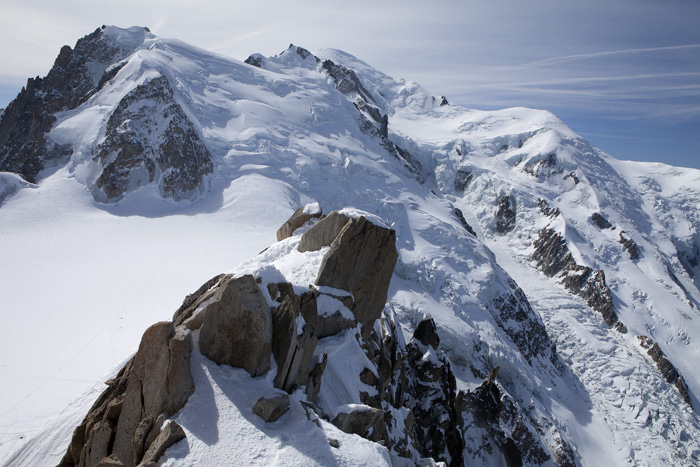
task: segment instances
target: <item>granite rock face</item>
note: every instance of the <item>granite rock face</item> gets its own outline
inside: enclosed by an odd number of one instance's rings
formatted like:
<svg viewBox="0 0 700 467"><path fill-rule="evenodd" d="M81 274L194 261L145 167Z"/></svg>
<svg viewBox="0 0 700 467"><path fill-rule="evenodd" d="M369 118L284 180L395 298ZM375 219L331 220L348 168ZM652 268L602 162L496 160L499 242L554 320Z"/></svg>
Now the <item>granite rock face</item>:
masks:
<svg viewBox="0 0 700 467"><path fill-rule="evenodd" d="M514 229L516 222L517 207L514 197L509 195L502 195L499 200L499 205L496 214L496 232L501 235L505 235Z"/></svg>
<svg viewBox="0 0 700 467"><path fill-rule="evenodd" d="M664 379L670 384L674 385L685 402L692 407L692 401L690 397L687 385L683 377L677 369L666 356L657 343L652 339L646 336L637 336L641 346L646 349L648 354L656 364Z"/></svg>
<svg viewBox="0 0 700 467"><path fill-rule="evenodd" d="M157 186L161 196L175 200L194 200L208 188L208 175L214 171L211 156L192 123L174 97L174 91L166 78L161 75L136 87L121 100L108 120L104 139L92 156L97 174L86 183L98 202L113 202L139 187L153 183ZM128 32L134 40L121 41L110 36L110 28L102 27L79 40L73 49L64 45L47 77L29 79L26 86L0 116L0 171L15 172L31 183L36 182L43 170L64 162L73 152L72 145L53 142L48 136L60 113L78 108L115 77L125 64L124 60L151 34L146 28L131 28Z"/></svg>
<svg viewBox="0 0 700 467"><path fill-rule="evenodd" d="M354 298L353 313L359 323L368 324L379 318L386 303L388 287L398 256L395 246L396 234L394 230L376 225L362 217L350 219L338 234L322 261L315 284L349 291Z"/></svg>
<svg viewBox="0 0 700 467"><path fill-rule="evenodd" d="M104 32L104 26L77 41L74 48L63 46L52 68L44 78L29 78L27 84L0 116L0 171L15 172L31 183L36 182L41 171L45 168L72 154L72 147L57 145L49 141L46 136L56 121L56 113L76 108L86 101L110 79L114 76L115 68L109 69L110 65L118 62L134 51L130 48L113 42ZM139 32L145 37L149 32L145 28Z"/></svg>
<svg viewBox="0 0 700 467"><path fill-rule="evenodd" d="M136 354L114 379L107 382L108 386L92 407L83 421L75 430L67 452L61 462L61 466L87 466L108 462L103 458L110 458L128 467L137 465L142 461L144 453L151 448L160 431L160 425L156 421L162 421L182 408L194 391L194 383L191 375L189 359L192 346L190 331L182 327L176 329L171 322L160 322L147 329Z"/></svg>
<svg viewBox="0 0 700 467"><path fill-rule="evenodd" d="M277 240L280 241L291 236L294 232L297 229L312 219L317 218L315 219L321 218L322 214L321 210L310 209L310 206L304 206L297 209L289 219L278 230L276 234Z"/></svg>
<svg viewBox="0 0 700 467"><path fill-rule="evenodd" d="M538 268L544 272L547 276L560 278L562 282L569 290L585 299L590 306L601 314L608 327L616 326L616 329L622 332L627 332L622 323L618 324L618 319L615 311L611 292L605 281L604 271L591 269L590 267L578 265L573 258L564 238L552 229L545 228L540 231L539 237L534 242L535 251L532 258L538 263Z"/></svg>
<svg viewBox="0 0 700 467"><path fill-rule="evenodd" d="M120 200L125 194L143 186L155 183L162 197L177 200L194 199L207 189L207 176L213 172L211 155L183 110L174 98L174 92L167 78L161 75L135 88L123 98L108 120L105 139L98 149L95 160L103 169L90 188L95 199L106 203Z"/></svg>
<svg viewBox="0 0 700 467"><path fill-rule="evenodd" d="M243 368L253 376L261 375L269 370L273 329L271 313L267 303L254 278L249 275L236 278L231 278L220 285L216 294L211 301L200 313L204 313L199 338L199 344L202 354L217 363Z"/></svg>

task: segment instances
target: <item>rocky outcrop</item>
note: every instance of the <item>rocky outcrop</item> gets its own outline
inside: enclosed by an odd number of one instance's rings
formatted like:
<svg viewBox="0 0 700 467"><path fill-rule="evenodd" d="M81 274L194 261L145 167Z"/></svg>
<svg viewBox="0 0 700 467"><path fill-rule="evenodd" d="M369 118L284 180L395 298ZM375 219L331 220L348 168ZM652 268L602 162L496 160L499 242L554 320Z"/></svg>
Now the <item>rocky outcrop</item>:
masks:
<svg viewBox="0 0 700 467"><path fill-rule="evenodd" d="M109 65L118 62L124 57L131 53L132 49L113 42L103 33L103 27L78 40L74 48L63 46L52 68L44 78L30 78L26 85L0 116L0 170L19 174L29 182L36 182L40 172L49 165L71 154L73 147L57 145L49 141L46 136L56 121L56 113L74 109L89 99L109 78ZM144 29L140 31L145 36L148 30Z"/></svg>
<svg viewBox="0 0 700 467"><path fill-rule="evenodd" d="M278 368L274 383L275 387L279 388L291 393L294 389L305 382L308 377L314 353L318 340L310 324L304 322L300 333L298 323L301 319L300 300L294 295L286 295L281 304L272 310L274 339L272 347L272 351Z"/></svg>
<svg viewBox="0 0 700 467"><path fill-rule="evenodd" d="M554 230L545 228L540 231L539 237L534 242L535 250L532 257L536 262L539 269L543 271L547 276L559 278L566 288L585 299L589 306L599 312L609 327L615 326L618 331L626 333L626 328L618 320L614 307L611 291L605 281L605 272L576 264L574 259L566 244L566 240Z"/></svg>
<svg viewBox="0 0 700 467"><path fill-rule="evenodd" d="M330 246L335 239L351 218L337 211L333 211L329 215L324 217L316 224L302 235L300 242L297 248L300 252L316 251L326 246Z"/></svg>
<svg viewBox="0 0 700 467"><path fill-rule="evenodd" d="M495 214L496 220L496 232L501 235L504 235L515 229L517 209L515 200L513 196L504 195L499 198L499 205Z"/></svg>
<svg viewBox="0 0 700 467"><path fill-rule="evenodd" d="M561 366L554 343L552 342L542 321L530 304L525 294L513 279L508 278L508 283L512 292L500 294L492 301L492 306L496 311L493 315L498 325L503 329L510 339L514 342L525 359L532 364L537 357L548 360L557 368Z"/></svg>
<svg viewBox="0 0 700 467"><path fill-rule="evenodd" d="M406 348L406 363L410 381L407 387L407 403L416 419L415 430L417 442L423 455L446 461L451 465L463 465L464 435L460 429L463 423L462 416L457 407L456 381L448 359L442 352L438 351L439 339L434 321L429 318L419 322Z"/></svg>
<svg viewBox="0 0 700 467"><path fill-rule="evenodd" d="M277 240L280 241L291 236L294 232L297 229L312 219L316 218L317 219L322 216L322 212L317 204L315 205L310 205L304 206L296 210L293 214L278 230L276 234Z"/></svg>
<svg viewBox="0 0 700 467"><path fill-rule="evenodd" d="M656 364L663 377L669 384L674 385L685 402L692 407L692 403L687 385L681 374L665 355L656 342L647 336L637 336L641 346L646 349L648 354Z"/></svg>
<svg viewBox="0 0 700 467"><path fill-rule="evenodd" d="M139 464L160 434L162 421L182 408L194 390L194 383L190 371L189 357L192 347L190 332L185 327L175 328L171 322L161 322L152 326L145 332L137 353L115 378L107 382L108 387L94 404L81 424L74 432L70 445L60 465L65 466L91 466L110 456L128 467Z"/></svg>
<svg viewBox="0 0 700 467"><path fill-rule="evenodd" d="M614 227L608 220L608 219L598 212L594 212L590 218L590 222L597 226L600 229L614 229Z"/></svg>
<svg viewBox="0 0 700 467"><path fill-rule="evenodd" d="M75 433L61 465L155 465L169 446L185 438L185 430L169 418L184 405L194 389L188 361L194 334L201 352L214 362L244 368L253 376L261 376L270 369L270 357L275 359L277 373L270 379L272 396L260 397L250 410L267 423L275 422L295 404L304 409L308 418L321 427L321 418L343 430L382 444L398 456L415 463L430 457L451 466L463 466L471 430L478 427L510 466L518 463L542 464L552 457L530 420L496 384L496 369L482 386L471 392L458 391L450 360L439 348L440 340L435 322L429 317L419 322L408 345L391 312L384 309L389 282L397 256L394 231L364 217L335 212L318 222L303 234L315 249L329 247L322 260L316 284L306 290L287 282L266 283L262 277L218 275L187 297L170 322L158 323L145 332L138 353L109 385ZM357 379L351 385L363 390L339 405L322 409L318 403L327 404L329 392L322 396L327 366L336 365L330 374L338 373L338 361L330 361L329 353L316 351L325 338L351 346L364 354L362 369L358 374L342 374L342 382ZM551 342L537 335L537 329L522 333L531 317L522 297L514 296L513 301L505 299L499 304L503 322L519 323L523 339L531 341L521 351L528 357L554 352ZM306 401L290 394L300 388L306 393ZM332 401L339 397L331 383ZM526 344L514 338L519 347Z"/></svg>
<svg viewBox="0 0 700 467"><path fill-rule="evenodd" d="M460 209L455 207L453 211L455 215L467 232L471 234L472 236L476 237L476 234L472 227L468 224L461 210Z"/></svg>
<svg viewBox="0 0 700 467"><path fill-rule="evenodd" d="M473 172L469 170L465 169L458 169L456 175L454 188L457 193L464 193L468 187L474 176Z"/></svg>
<svg viewBox="0 0 700 467"><path fill-rule="evenodd" d="M542 214L548 217L553 218L557 217L560 213L559 208L551 208L546 200L540 198L538 201L538 206Z"/></svg>
<svg viewBox="0 0 700 467"><path fill-rule="evenodd" d="M332 242L329 250L323 258L316 280L316 285L332 287L350 292L354 299L352 311L358 322L366 325L370 324L380 316L387 298L388 287L398 256L395 246L396 234L394 230L376 225L362 217L350 219Z"/></svg>
<svg viewBox="0 0 700 467"><path fill-rule="evenodd" d="M640 250L637 244L622 230L619 235L620 242L626 249L632 261L637 261L640 257Z"/></svg>
<svg viewBox="0 0 700 467"><path fill-rule="evenodd" d="M555 154L552 153L545 156L536 157L526 163L523 169L525 172L535 177L548 177L555 174L561 174L563 171Z"/></svg>
<svg viewBox="0 0 700 467"><path fill-rule="evenodd" d="M180 425L173 421L169 421L156 437L144 455L142 460L139 466L148 467L155 466L156 463L169 447L178 442L186 438L186 434Z"/></svg>
<svg viewBox="0 0 700 467"><path fill-rule="evenodd" d="M332 421L333 424L346 433L356 434L371 441L385 443L389 440L384 419L384 414L382 410L366 406L355 406L351 411L339 413Z"/></svg>
<svg viewBox="0 0 700 467"><path fill-rule="evenodd" d="M98 149L95 159L103 169L90 188L96 200L104 202L112 202L121 199L125 194L138 188L153 183L157 185L162 197L177 200L194 199L206 190L206 176L214 172L211 156L188 117L174 98L174 93L167 78L161 75L138 86L123 98L107 122L105 139Z"/></svg>
<svg viewBox="0 0 700 467"><path fill-rule="evenodd" d="M290 402L290 398L288 394L280 394L273 397L263 397L257 400L253 407L252 411L266 422L273 422L277 420L289 410Z"/></svg>
<svg viewBox="0 0 700 467"><path fill-rule="evenodd" d="M237 278L230 278L219 285L216 294L200 313L204 314L199 336L199 346L202 354L217 363L243 368L253 376L260 375L269 370L273 330L272 319L269 307L253 276L247 275Z"/></svg>

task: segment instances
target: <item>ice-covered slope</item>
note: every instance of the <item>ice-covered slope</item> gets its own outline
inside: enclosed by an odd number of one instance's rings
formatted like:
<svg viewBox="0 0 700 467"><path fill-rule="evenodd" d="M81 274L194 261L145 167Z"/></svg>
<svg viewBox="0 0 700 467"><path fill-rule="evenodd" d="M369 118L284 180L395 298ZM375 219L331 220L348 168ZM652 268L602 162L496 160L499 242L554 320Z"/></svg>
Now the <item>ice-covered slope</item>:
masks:
<svg viewBox="0 0 700 467"><path fill-rule="evenodd" d="M392 79L342 51L323 50L314 55L292 45L277 57L252 56L246 64L138 30L110 28L95 32L119 51L110 63L95 67L95 88L74 107L58 111L46 137L49 146L66 149L40 172L38 187L30 188L6 175L16 193L0 207L2 274L3 316L12 332L3 341L2 454L6 456L73 399L133 352L146 325L169 317L184 295L212 276L229 269L274 241L274 232L296 207L317 200L326 212L349 205L379 215L396 229L399 258L387 302L408 336L425 313L434 317L461 388L473 389L498 365L498 381L527 427L551 464L558 450L584 464L691 464L698 462L700 425L697 413L665 379L636 336L650 336L685 380L697 411L700 375L694 364L700 349L698 270L700 175L697 171L615 160L592 147L550 113L526 109L481 112L447 104L415 84ZM609 326L587 300L539 270L534 245L544 228L561 234L575 264L603 271L617 318L627 327L626 335ZM500 462L499 453L479 449L490 434L473 426L467 457L482 462ZM44 453L49 464L62 456L33 442L31 454ZM620 239L632 239L640 255L634 261ZM613 226L605 229L590 220L597 212ZM201 163L188 166L186 154L195 152ZM8 126L11 104L0 122ZM513 437L513 426L503 426L502 431Z"/></svg>

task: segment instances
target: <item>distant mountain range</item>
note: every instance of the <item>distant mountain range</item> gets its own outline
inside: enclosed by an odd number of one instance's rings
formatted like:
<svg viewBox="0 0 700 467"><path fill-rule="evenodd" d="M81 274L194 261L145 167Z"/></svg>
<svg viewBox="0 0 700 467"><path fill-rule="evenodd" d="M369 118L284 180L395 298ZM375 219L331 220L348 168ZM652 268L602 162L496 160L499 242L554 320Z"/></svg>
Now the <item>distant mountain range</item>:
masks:
<svg viewBox="0 0 700 467"><path fill-rule="evenodd" d="M96 381L116 364L107 386L72 385L65 396L47 399L43 413L16 417L0 437L0 452L8 465L213 465L229 463L269 465L434 465L698 465L700 456L700 171L661 164L619 161L592 146L549 112L520 108L484 112L456 106L412 82L391 78L345 52L327 49L313 53L293 45L272 58L253 53L244 63L149 33L147 28L102 27L62 50L46 78L32 78L0 116L0 252L8 271L2 291L14 323L55 323L21 333L31 351L0 360L13 376L1 414L31 410L20 389L35 377L54 387L64 384L56 374L73 365L75 357L32 366L26 361L41 360L42 344L61 351L77 347L86 362L83 376ZM175 290L178 302L203 282L199 275L213 276L177 310L139 312L139 319L120 319L134 303L129 288L113 299L120 313L94 317L103 292L97 286L50 289L61 296L52 309L36 311L18 291L31 279L22 271L46 271L57 250L86 263L106 286L130 283L144 294ZM250 260L213 271L217 248ZM183 249L194 253L155 274L147 271ZM96 309L76 309L70 298L81 294ZM191 274L187 290L175 277ZM100 338L119 318L119 330ZM147 329L144 322L168 320Z"/></svg>

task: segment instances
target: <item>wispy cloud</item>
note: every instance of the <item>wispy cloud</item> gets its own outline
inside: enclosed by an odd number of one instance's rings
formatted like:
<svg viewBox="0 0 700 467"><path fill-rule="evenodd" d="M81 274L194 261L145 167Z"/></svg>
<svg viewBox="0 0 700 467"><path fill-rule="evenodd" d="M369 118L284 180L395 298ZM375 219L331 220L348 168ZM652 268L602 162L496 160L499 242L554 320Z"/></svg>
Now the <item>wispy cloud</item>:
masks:
<svg viewBox="0 0 700 467"><path fill-rule="evenodd" d="M639 48L580 54L558 57L554 57L542 60L538 60L520 65L513 68L530 67L543 67L563 64L578 61L595 59L612 57L624 55L643 54L665 52L690 51L700 51L700 44L689 44L683 45L647 48Z"/></svg>

